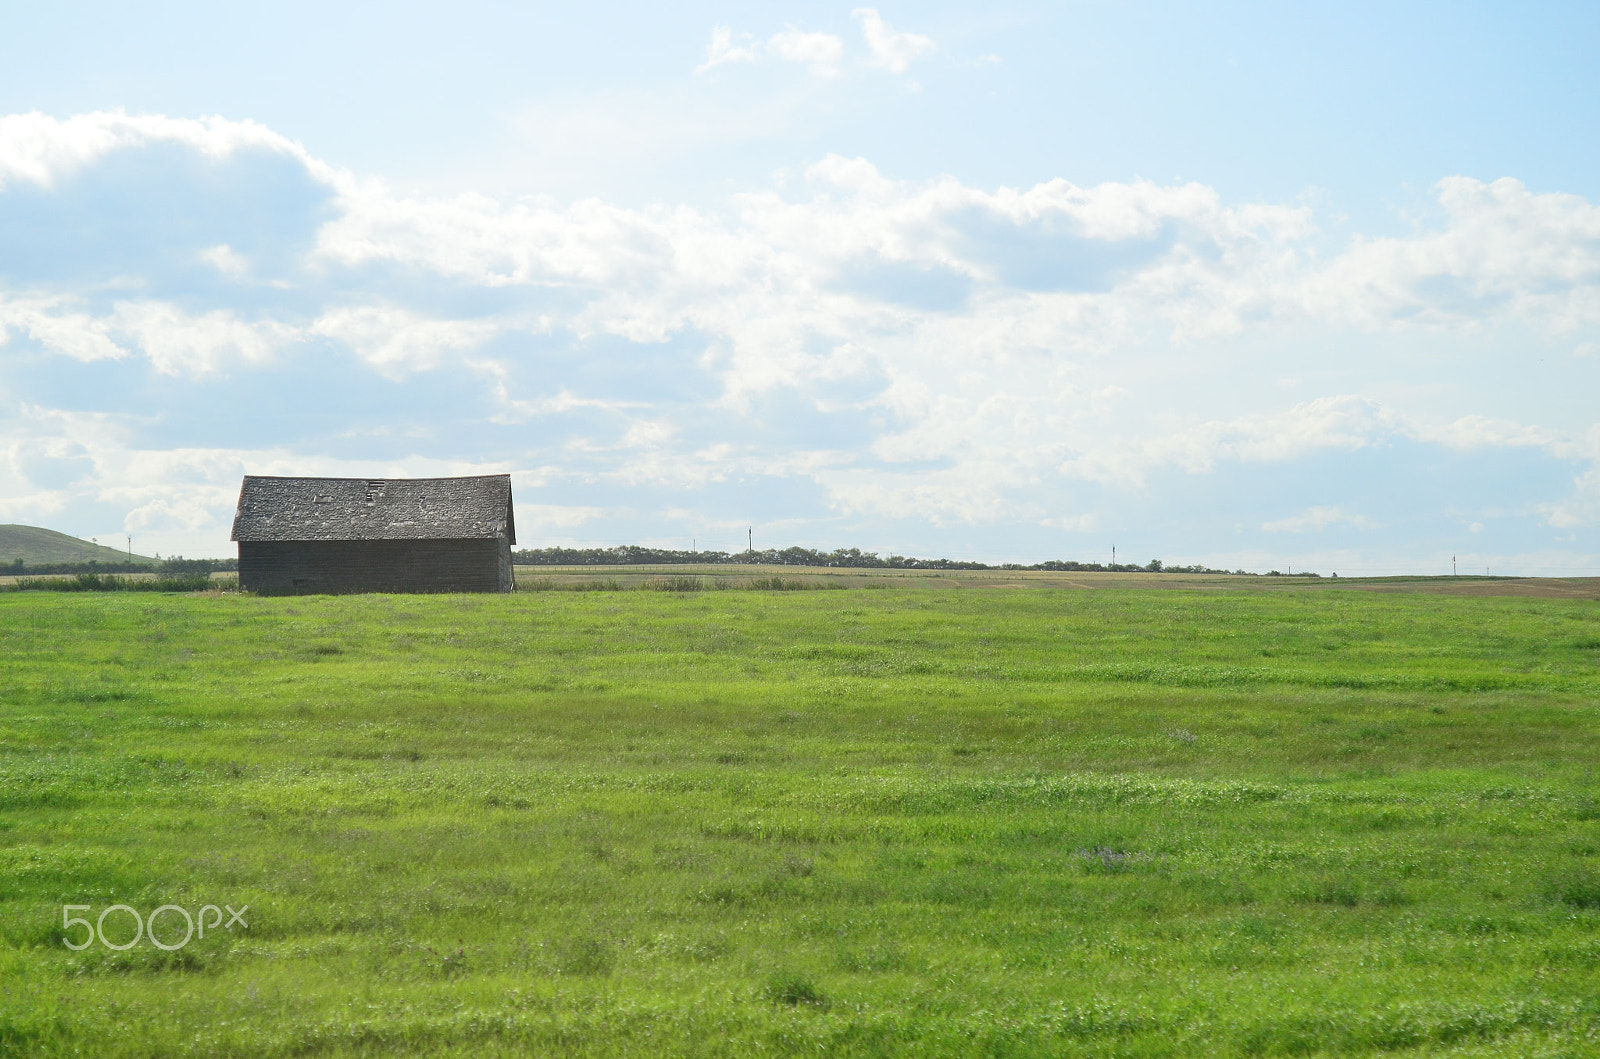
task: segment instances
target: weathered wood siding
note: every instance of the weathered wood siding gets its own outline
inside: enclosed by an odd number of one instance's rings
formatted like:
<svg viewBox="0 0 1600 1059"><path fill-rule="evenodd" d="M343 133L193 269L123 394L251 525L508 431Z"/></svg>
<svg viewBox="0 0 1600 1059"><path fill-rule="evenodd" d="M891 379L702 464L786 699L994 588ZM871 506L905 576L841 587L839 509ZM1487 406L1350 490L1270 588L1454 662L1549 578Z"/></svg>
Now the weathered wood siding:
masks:
<svg viewBox="0 0 1600 1059"><path fill-rule="evenodd" d="M512 590L510 543L503 539L315 541L239 541L239 572L241 588L265 595L358 593L363 592L505 592Z"/></svg>

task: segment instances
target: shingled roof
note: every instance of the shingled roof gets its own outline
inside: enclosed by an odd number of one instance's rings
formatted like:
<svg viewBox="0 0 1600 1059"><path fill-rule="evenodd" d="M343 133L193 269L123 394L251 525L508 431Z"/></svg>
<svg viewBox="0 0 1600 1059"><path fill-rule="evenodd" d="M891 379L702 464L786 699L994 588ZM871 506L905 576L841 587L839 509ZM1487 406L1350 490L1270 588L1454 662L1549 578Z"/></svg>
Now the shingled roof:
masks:
<svg viewBox="0 0 1600 1059"><path fill-rule="evenodd" d="M470 477L425 479L352 479L245 476L230 539L237 541L300 541L503 538L516 544L509 474Z"/></svg>

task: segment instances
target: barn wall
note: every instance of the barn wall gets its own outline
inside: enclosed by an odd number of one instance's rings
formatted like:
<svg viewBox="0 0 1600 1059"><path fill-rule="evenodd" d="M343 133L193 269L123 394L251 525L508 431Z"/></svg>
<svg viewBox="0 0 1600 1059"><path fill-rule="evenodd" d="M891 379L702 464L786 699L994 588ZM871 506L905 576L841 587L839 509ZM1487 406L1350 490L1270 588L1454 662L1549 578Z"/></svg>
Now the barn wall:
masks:
<svg viewBox="0 0 1600 1059"><path fill-rule="evenodd" d="M239 572L241 588L265 595L374 592L490 592L511 590L509 542L499 539L462 540L290 541L239 541Z"/></svg>
<svg viewBox="0 0 1600 1059"><path fill-rule="evenodd" d="M515 590L514 572L510 540L500 539L498 543L498 565L499 591L508 592Z"/></svg>

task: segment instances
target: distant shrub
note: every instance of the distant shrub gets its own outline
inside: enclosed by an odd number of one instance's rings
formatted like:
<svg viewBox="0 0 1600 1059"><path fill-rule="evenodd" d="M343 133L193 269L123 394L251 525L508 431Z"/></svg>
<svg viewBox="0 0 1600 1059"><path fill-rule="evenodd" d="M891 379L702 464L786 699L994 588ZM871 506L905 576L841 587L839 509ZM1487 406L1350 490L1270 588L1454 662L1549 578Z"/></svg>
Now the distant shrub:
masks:
<svg viewBox="0 0 1600 1059"><path fill-rule="evenodd" d="M1292 895L1300 903L1327 905L1348 908L1352 908L1362 903L1362 895L1359 888L1349 880L1334 878L1323 878L1312 880L1298 888Z"/></svg>
<svg viewBox="0 0 1600 1059"><path fill-rule="evenodd" d="M1551 895L1562 903L1574 908L1587 909L1600 908L1600 876L1590 871L1575 871L1554 880L1550 886Z"/></svg>
<svg viewBox="0 0 1600 1059"><path fill-rule="evenodd" d="M612 970L616 961L614 946L604 938L582 935L566 939L555 947L555 971L564 975L587 977L607 976Z"/></svg>
<svg viewBox="0 0 1600 1059"><path fill-rule="evenodd" d="M1084 870L1092 874L1121 874L1129 871L1138 865L1151 859L1148 854L1096 845L1094 848L1076 850L1076 856L1080 858Z"/></svg>
<svg viewBox="0 0 1600 1059"><path fill-rule="evenodd" d="M794 1007L804 1004L824 1008L829 1007L829 1000L806 976L795 974L780 974L770 978L763 992L764 998L772 1002L784 1004Z"/></svg>

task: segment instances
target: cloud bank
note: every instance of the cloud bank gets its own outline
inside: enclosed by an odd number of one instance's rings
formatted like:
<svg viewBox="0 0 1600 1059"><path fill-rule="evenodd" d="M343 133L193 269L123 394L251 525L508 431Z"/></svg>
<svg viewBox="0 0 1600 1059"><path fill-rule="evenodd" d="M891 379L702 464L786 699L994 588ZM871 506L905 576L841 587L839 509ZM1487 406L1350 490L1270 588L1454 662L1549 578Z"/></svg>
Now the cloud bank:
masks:
<svg viewBox="0 0 1600 1059"><path fill-rule="evenodd" d="M1009 558L1086 555L1109 535L1180 558L1271 562L1288 542L1344 534L1327 554L1353 573L1365 548L1422 555L1472 524L1476 546L1588 561L1600 520L1600 422L1584 401L1545 399L1599 380L1600 209L1577 196L1533 191L1513 179L1443 178L1434 190L1437 217L1405 236L1360 237L1332 249L1307 204L1229 203L1203 184L1041 182L1016 189L896 179L862 158L820 157L797 184L731 196L717 209L463 195L420 198L319 161L290 139L254 123L97 113L0 117L0 519L136 532L168 550L221 552L240 473L412 474L512 470L529 505L529 539L711 539L755 521L798 539ZM843 44L791 28L757 43L717 31L707 65L777 58L837 71ZM935 46L857 11L874 62L897 73Z"/></svg>

